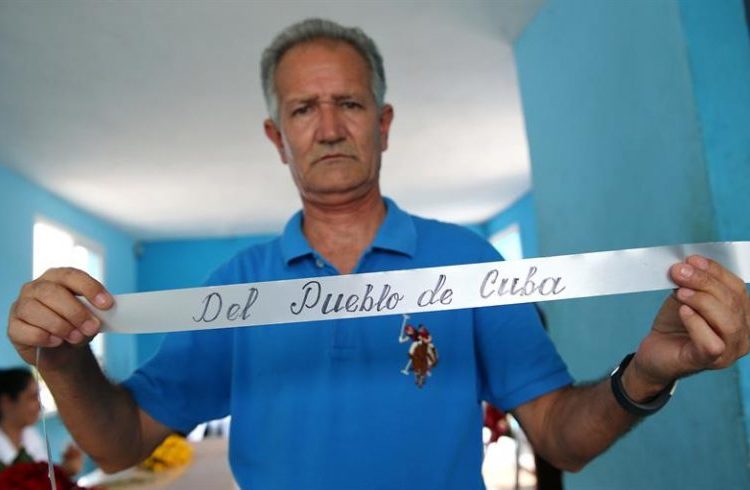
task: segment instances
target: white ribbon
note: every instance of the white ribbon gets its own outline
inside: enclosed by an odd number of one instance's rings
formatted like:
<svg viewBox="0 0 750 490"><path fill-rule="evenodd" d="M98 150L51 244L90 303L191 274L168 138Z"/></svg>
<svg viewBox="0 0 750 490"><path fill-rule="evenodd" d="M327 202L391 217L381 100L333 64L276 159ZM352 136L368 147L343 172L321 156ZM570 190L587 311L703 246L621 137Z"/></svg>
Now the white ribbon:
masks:
<svg viewBox="0 0 750 490"><path fill-rule="evenodd" d="M89 307L103 322L103 331L130 333L149 333L277 324L470 308L670 289L675 286L667 275L669 267L691 255L698 254L716 260L747 282L750 282L750 242L725 242L632 249L510 261L287 280L212 287L117 295L113 309L104 312Z"/></svg>

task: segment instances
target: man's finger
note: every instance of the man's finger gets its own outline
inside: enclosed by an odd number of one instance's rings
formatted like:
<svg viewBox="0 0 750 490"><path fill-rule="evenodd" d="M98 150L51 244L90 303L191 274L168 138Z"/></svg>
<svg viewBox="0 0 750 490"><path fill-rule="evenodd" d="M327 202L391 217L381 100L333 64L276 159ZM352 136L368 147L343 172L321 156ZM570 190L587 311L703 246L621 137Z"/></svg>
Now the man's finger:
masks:
<svg viewBox="0 0 750 490"><path fill-rule="evenodd" d="M736 317L736 312L732 307L718 300L714 295L701 291L697 291L687 288L680 288L676 294L677 299L685 305L689 306L696 313L725 341L730 341L737 333L741 328L740 320Z"/></svg>
<svg viewBox="0 0 750 490"><path fill-rule="evenodd" d="M35 299L69 322L72 326L91 336L98 333L99 321L73 294L70 290L60 284L46 280L39 279L31 289L31 297ZM27 322L44 327L44 324L31 321L27 318L23 318Z"/></svg>
<svg viewBox="0 0 750 490"><path fill-rule="evenodd" d="M76 327L67 320L45 305L34 298L28 299L20 299L15 306L14 313L17 318L26 323L45 330L51 334L61 338L66 338Z"/></svg>
<svg viewBox="0 0 750 490"><path fill-rule="evenodd" d="M723 304L729 307L734 307L737 300L737 294L715 276L688 263L674 264L670 269L670 275L677 285L697 292L704 292L713 296Z"/></svg>
<svg viewBox="0 0 750 490"><path fill-rule="evenodd" d="M686 263L690 264L698 269L706 272L712 276L736 294L743 295L747 294L746 286L743 280L717 262L699 255L692 255L686 259Z"/></svg>
<svg viewBox="0 0 750 490"><path fill-rule="evenodd" d="M681 319L689 335L692 342L690 352L693 358L688 360L695 365L695 369L704 369L714 363L725 351L726 344L699 314L689 306L682 304L678 311Z"/></svg>
<svg viewBox="0 0 750 490"><path fill-rule="evenodd" d="M100 309L107 309L113 305L113 299L111 295L101 283L86 273L77 269L71 268L54 268L45 272L40 278L53 282L59 283L77 295L85 297L91 304Z"/></svg>
<svg viewBox="0 0 750 490"><path fill-rule="evenodd" d="M17 318L14 318L9 321L8 334L11 341L17 345L31 347L58 347L63 343L63 339L54 335L47 331L35 326L29 324Z"/></svg>

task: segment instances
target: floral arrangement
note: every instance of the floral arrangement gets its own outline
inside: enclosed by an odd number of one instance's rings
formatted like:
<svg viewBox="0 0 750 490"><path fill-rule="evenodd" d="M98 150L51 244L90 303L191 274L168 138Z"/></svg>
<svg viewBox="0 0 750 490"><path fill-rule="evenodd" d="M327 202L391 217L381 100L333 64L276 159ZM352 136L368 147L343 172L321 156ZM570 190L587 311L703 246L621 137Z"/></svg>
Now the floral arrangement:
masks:
<svg viewBox="0 0 750 490"><path fill-rule="evenodd" d="M165 439L153 452L149 457L140 464L140 468L155 472L187 465L192 461L193 449L189 442L183 437L176 434L172 434Z"/></svg>
<svg viewBox="0 0 750 490"><path fill-rule="evenodd" d="M36 463L18 463L7 467L0 472L0 490L48 490L52 488L51 482L48 476L48 465L45 461ZM72 482L63 469L55 464L54 469L57 490L79 490L83 488L78 486Z"/></svg>

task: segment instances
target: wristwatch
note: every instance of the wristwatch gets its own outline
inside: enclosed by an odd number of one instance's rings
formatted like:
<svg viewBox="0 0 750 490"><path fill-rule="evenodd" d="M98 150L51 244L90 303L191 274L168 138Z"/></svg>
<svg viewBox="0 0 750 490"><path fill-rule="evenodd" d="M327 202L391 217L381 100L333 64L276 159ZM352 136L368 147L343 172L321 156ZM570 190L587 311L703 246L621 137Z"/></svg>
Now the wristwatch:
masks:
<svg viewBox="0 0 750 490"><path fill-rule="evenodd" d="M633 358L635 354L630 352L612 372L610 376L612 390L615 398L621 407L629 413L639 417L643 417L654 414L658 411L669 401L676 389L677 381L673 381L654 397L645 403L640 403L633 400L626 393L622 383L622 374Z"/></svg>

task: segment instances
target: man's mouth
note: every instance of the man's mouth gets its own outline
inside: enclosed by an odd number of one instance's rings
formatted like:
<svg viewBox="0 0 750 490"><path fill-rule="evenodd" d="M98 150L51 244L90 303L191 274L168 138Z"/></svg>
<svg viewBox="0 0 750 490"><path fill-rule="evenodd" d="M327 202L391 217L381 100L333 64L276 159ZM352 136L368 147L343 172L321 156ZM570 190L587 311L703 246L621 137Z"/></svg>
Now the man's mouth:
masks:
<svg viewBox="0 0 750 490"><path fill-rule="evenodd" d="M336 154L331 154L325 155L317 159L315 162L321 162L329 160L347 158L345 159L350 159L354 158L350 155L338 153L334 153Z"/></svg>

